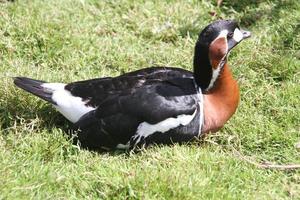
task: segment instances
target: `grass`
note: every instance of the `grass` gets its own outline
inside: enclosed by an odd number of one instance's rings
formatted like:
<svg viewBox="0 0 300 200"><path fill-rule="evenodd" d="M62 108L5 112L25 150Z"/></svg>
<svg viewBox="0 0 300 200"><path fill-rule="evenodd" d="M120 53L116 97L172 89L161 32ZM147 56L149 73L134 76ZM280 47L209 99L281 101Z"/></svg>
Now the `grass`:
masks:
<svg viewBox="0 0 300 200"><path fill-rule="evenodd" d="M0 190L0 199L197 199L300 199L300 171L284 171L260 169L238 158L235 153L235 149L244 155L259 162L267 161L281 164L292 163L300 163L300 153L294 146L300 139L300 11L300 3L296 0L252 1L224 1L221 7L217 7L215 1L137 1L55 0L51 1L33 0L16 1L12 2L0 1L0 173L1 177ZM239 81L241 92L241 102L237 112L221 131L193 144L168 146L154 146L136 154L119 152L96 153L83 150L76 146L64 135L70 124L48 104L14 87L10 76L26 76L49 81L66 82L105 76L114 76L137 69L154 65L176 66L191 70L194 44L198 33L206 24L220 17L237 19L244 28L252 31L253 37L235 48L229 59L234 75ZM209 11L214 11L216 16L209 15Z"/></svg>

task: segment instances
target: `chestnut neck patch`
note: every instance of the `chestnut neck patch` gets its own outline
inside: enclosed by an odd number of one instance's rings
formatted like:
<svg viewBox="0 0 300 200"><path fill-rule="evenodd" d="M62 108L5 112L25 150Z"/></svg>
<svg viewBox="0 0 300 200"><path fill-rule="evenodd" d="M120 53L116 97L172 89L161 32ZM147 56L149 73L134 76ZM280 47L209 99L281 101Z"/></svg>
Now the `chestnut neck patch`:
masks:
<svg viewBox="0 0 300 200"><path fill-rule="evenodd" d="M212 88L217 79L226 60L226 56L228 51L227 39L226 38L228 32L229 31L225 30L220 33L220 35L210 44L209 49L209 58L212 69L212 75L208 88L205 90L208 90Z"/></svg>

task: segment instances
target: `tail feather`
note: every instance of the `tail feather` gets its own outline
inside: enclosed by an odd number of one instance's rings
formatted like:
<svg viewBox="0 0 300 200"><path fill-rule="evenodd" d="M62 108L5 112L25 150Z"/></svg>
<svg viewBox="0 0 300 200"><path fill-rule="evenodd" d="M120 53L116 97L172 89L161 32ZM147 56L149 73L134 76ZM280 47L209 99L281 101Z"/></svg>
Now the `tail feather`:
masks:
<svg viewBox="0 0 300 200"><path fill-rule="evenodd" d="M41 85L47 82L32 79L24 77L14 77L14 84L19 87L26 91L31 93L55 105L56 105L56 101L55 103L52 99L52 92L46 89Z"/></svg>

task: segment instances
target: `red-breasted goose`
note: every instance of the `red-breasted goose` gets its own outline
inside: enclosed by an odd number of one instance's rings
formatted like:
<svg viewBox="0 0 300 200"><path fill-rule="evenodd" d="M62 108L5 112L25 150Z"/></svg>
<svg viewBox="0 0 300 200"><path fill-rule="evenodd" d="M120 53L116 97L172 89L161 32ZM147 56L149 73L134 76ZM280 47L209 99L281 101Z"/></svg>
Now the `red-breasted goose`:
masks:
<svg viewBox="0 0 300 200"><path fill-rule="evenodd" d="M219 20L208 25L200 34L195 46L194 65L194 72L178 68L164 67L151 67L124 74L117 77L100 78L66 84L60 83L48 83L23 77L14 77L15 85L53 104L55 108L79 129L78 138L82 146L92 149L103 148L131 148L152 143L165 144L176 142L186 142L205 133L214 132L220 129L235 112L239 101L239 89L236 81L233 77L227 63L227 58L229 51L244 39L250 37L250 32L241 30L236 22L232 20Z"/></svg>

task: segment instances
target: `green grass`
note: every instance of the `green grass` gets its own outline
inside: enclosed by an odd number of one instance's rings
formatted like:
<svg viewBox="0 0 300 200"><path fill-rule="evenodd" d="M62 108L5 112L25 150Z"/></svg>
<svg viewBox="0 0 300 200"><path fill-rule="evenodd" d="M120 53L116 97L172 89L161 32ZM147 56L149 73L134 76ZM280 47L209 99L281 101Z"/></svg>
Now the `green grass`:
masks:
<svg viewBox="0 0 300 200"><path fill-rule="evenodd" d="M300 163L300 153L294 146L300 139L300 4L299 0L249 1L224 1L220 8L216 7L216 1L141 1L55 0L51 1L33 0L21 0L13 2L0 1L0 199L180 199L300 199L300 171L284 171L260 169L236 157L235 149L244 155L259 162L267 161L280 164ZM187 145L161 146L151 147L137 154L118 152L97 153L83 150L72 144L65 134L70 124L48 104L14 87L10 76L26 76L49 81L59 81L66 82L105 76L114 76L137 69L154 65L176 66L191 70L194 44L198 33L203 27L219 17L237 19L244 28L252 31L253 37L236 47L231 54L229 59L234 75L239 81L241 92L241 101L238 111L222 130L202 141ZM215 11L218 16L211 16L208 11Z"/></svg>

